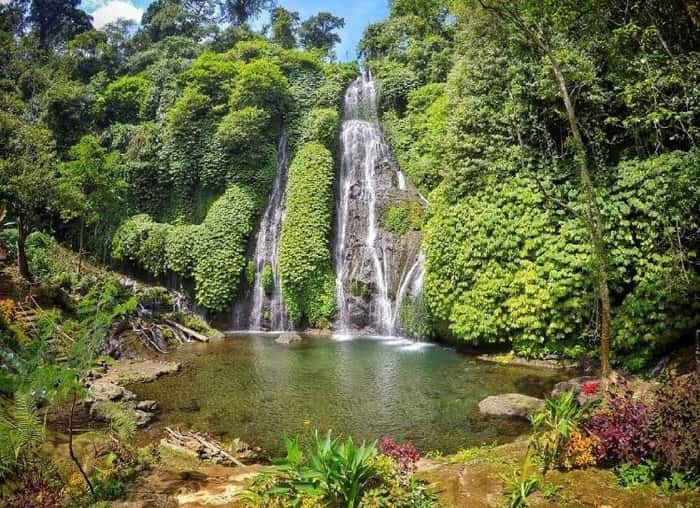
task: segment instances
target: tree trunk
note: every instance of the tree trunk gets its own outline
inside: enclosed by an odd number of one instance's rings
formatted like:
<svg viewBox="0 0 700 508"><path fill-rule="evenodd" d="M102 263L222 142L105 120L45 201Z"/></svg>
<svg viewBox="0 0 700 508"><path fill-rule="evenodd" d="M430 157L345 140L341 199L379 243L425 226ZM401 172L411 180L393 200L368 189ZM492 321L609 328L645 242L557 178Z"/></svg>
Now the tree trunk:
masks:
<svg viewBox="0 0 700 508"><path fill-rule="evenodd" d="M583 139L579 129L576 114L568 90L567 84L558 62L547 46L538 39L538 43L549 60L559 88L566 109L568 121L573 135L580 168L580 178L586 206L586 225L591 241L593 267L600 312L600 350L601 376L606 377L609 371L610 332L611 314L607 268L607 254L603 233L602 218L596 202L595 192Z"/></svg>
<svg viewBox="0 0 700 508"><path fill-rule="evenodd" d="M28 281L32 282L32 276L29 267L26 252L26 239L28 234L23 220L18 215L17 222L17 231L18 235L17 240L17 254L18 266L21 277Z"/></svg>
<svg viewBox="0 0 700 508"><path fill-rule="evenodd" d="M83 256L84 236L85 222L84 217L81 217L80 235L79 242L79 248L78 271L78 275L81 275L82 263Z"/></svg>
<svg viewBox="0 0 700 508"><path fill-rule="evenodd" d="M76 455L75 455L73 447L73 419L77 396L75 392L72 393L72 402L69 417L68 426L69 440L68 444L70 457L83 477L88 487L93 498L96 499L94 488Z"/></svg>

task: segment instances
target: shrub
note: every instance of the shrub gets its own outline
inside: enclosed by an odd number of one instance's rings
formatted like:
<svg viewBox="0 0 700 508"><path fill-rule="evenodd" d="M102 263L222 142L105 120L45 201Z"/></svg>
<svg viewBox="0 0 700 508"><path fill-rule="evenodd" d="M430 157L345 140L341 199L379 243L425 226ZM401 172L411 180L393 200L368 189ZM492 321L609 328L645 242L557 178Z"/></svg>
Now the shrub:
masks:
<svg viewBox="0 0 700 508"><path fill-rule="evenodd" d="M268 263L263 268L261 274L261 283L264 293L269 296L273 293L275 288L274 279L274 274L272 268Z"/></svg>
<svg viewBox="0 0 700 508"><path fill-rule="evenodd" d="M410 92L419 86L418 79L411 68L401 63L388 61L372 62L372 69L374 77L378 82L380 94L380 107L383 112L392 108L400 112L405 110Z"/></svg>
<svg viewBox="0 0 700 508"><path fill-rule="evenodd" d="M198 56L186 70L180 75L180 81L190 84L194 84L204 93L213 99L218 103L224 103L228 97L233 85L234 80L238 72L240 64L227 53L215 53L207 51Z"/></svg>
<svg viewBox="0 0 700 508"><path fill-rule="evenodd" d="M1 230L0 231L0 245L6 250L7 256L6 262L8 263L13 261L16 259L17 251L17 238L18 236L16 228L6 228Z"/></svg>
<svg viewBox="0 0 700 508"><path fill-rule="evenodd" d="M590 417L586 423L586 429L597 438L601 445L598 458L600 462L613 465L628 462L638 464L650 455L652 443L647 439L646 428L649 421L649 409L645 403L635 398L632 390L623 378L606 395L601 405Z"/></svg>
<svg viewBox="0 0 700 508"><path fill-rule="evenodd" d="M515 468L507 475L502 473L501 478L505 484L505 490L508 497L508 508L518 508L527 506L527 498L538 489L540 482L536 475L530 472L532 467L529 454L520 468Z"/></svg>
<svg viewBox="0 0 700 508"><path fill-rule="evenodd" d="M599 443L596 437L588 435L577 429L571 431L569 438L562 451L559 461L560 465L566 469L581 468L596 465L599 454Z"/></svg>
<svg viewBox="0 0 700 508"><path fill-rule="evenodd" d="M247 240L252 230L252 222L257 209L255 200L248 191L234 185L213 203L201 225L186 225L178 226L156 223L148 215L137 215L127 220L118 228L113 241L113 256L117 259L134 261L154 275L164 274L168 269L184 276L193 277L196 283L195 292L197 303L208 309L222 311L237 294L241 273L245 265L245 251Z"/></svg>
<svg viewBox="0 0 700 508"><path fill-rule="evenodd" d="M332 438L330 431L323 439L316 433L310 448L304 452L297 440L289 437L285 438L287 454L284 459L273 461L275 465L272 470L259 476L250 490L245 493L245 499L254 507L297 506L323 506L333 508L375 507L380 508L420 508L433 506L433 499L425 490L424 486L401 472L392 458L380 455L375 443L356 445L351 438L346 439Z"/></svg>
<svg viewBox="0 0 700 508"><path fill-rule="evenodd" d="M30 271L35 277L41 280L46 280L52 276L57 270L56 265L50 254L50 249L54 246L55 240L50 236L41 232L33 232L26 238L26 253Z"/></svg>
<svg viewBox="0 0 700 508"><path fill-rule="evenodd" d="M592 290L587 272L590 258L582 226L577 220L563 219L542 206L543 196L526 180L515 178L502 183L495 183L482 191L453 205L441 201L446 198L439 189L431 195L431 216L424 229L423 247L426 255L425 304L432 322L446 323L450 332L460 339L475 344L495 343L511 341L515 353L525 356L540 356L555 352L565 352L568 342L580 343L582 331L589 321Z"/></svg>
<svg viewBox="0 0 700 508"><path fill-rule="evenodd" d="M656 463L648 460L638 464L626 462L615 468L615 474L618 484L622 487L627 488L654 483L655 475Z"/></svg>
<svg viewBox="0 0 700 508"><path fill-rule="evenodd" d="M382 439L379 449L380 453L394 459L403 473L412 473L415 469L416 464L420 458L420 454L413 444L409 443L400 444L395 442L392 438L387 436Z"/></svg>
<svg viewBox="0 0 700 508"><path fill-rule="evenodd" d="M312 326L320 326L330 319L335 311L334 292L334 276L332 271L329 244L332 214L334 169L332 157L328 149L318 143L308 143L300 148L290 167L287 193L286 214L280 235L279 257L282 292L291 318L298 324L306 321Z"/></svg>
<svg viewBox="0 0 700 508"><path fill-rule="evenodd" d="M661 470L667 473L684 470L690 472L700 481L700 414L700 375L694 373L666 381L656 390L647 421L647 427L644 433L651 449L651 457L658 463Z"/></svg>
<svg viewBox="0 0 700 508"><path fill-rule="evenodd" d="M269 127L268 123L270 118L269 113L257 107L246 107L241 109L232 111L225 116L221 121L217 129L216 138L219 142L226 150L235 151L245 150L260 140L267 138Z"/></svg>
<svg viewBox="0 0 700 508"><path fill-rule="evenodd" d="M317 142L322 144L333 153L337 144L338 138L339 117L337 109L331 108L317 108L311 110L307 115L303 123L299 143L301 145L311 142Z"/></svg>
<svg viewBox="0 0 700 508"><path fill-rule="evenodd" d="M229 101L230 110L237 110L247 107L256 107L266 111L275 117L282 115L288 106L289 96L289 82L277 65L265 60L255 60L242 66L235 82Z"/></svg>
<svg viewBox="0 0 700 508"><path fill-rule="evenodd" d="M409 230L409 208L402 206L390 206L385 211L382 217L382 227L387 231L397 235L403 235Z"/></svg>
<svg viewBox="0 0 700 508"><path fill-rule="evenodd" d="M100 99L103 105L105 118L108 123L118 122L125 123L136 123L140 120L146 120L153 113L153 103L154 83L144 77L138 76L124 76L109 84Z"/></svg>
<svg viewBox="0 0 700 508"><path fill-rule="evenodd" d="M546 397L544 409L534 414L531 419L533 431L530 445L539 456L543 459L545 472L554 464L562 466L566 447L570 443L574 433L578 428L579 422L582 418L582 411L579 407L574 390L568 390L557 399Z"/></svg>

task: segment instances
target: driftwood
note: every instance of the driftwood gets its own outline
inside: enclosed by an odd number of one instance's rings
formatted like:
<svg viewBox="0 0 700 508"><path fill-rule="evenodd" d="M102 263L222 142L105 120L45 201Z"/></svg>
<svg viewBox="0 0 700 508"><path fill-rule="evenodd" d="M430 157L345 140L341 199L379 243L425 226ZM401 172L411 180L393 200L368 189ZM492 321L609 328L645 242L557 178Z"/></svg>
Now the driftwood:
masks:
<svg viewBox="0 0 700 508"><path fill-rule="evenodd" d="M181 324L169 319L163 318L162 320L168 325L173 328L183 333L190 338L200 341L205 343L209 341L209 337L193 330Z"/></svg>
<svg viewBox="0 0 700 508"><path fill-rule="evenodd" d="M200 460L209 461L218 464L233 466L244 466L242 462L213 441L193 432L182 432L166 427L167 437L161 440L161 445Z"/></svg>
<svg viewBox="0 0 700 508"><path fill-rule="evenodd" d="M167 353L167 342L164 338L160 329L157 325L149 323L140 318L131 319L131 325L133 332L135 332L145 346L150 348L162 354Z"/></svg>

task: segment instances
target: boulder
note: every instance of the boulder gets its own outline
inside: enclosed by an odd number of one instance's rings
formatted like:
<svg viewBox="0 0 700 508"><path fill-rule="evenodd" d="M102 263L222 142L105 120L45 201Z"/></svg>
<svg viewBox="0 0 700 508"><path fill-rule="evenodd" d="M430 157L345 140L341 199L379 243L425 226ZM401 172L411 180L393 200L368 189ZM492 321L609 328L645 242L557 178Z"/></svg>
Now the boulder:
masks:
<svg viewBox="0 0 700 508"><path fill-rule="evenodd" d="M506 394L496 395L487 397L479 403L479 409L482 414L498 416L513 416L525 418L544 407L544 400L517 393Z"/></svg>
<svg viewBox="0 0 700 508"><path fill-rule="evenodd" d="M275 341L276 343L281 344L292 344L301 342L303 340L301 336L294 332L283 332Z"/></svg>
<svg viewBox="0 0 700 508"><path fill-rule="evenodd" d="M153 412L157 410L157 402L154 400L142 400L144 401L139 401L136 405L136 409L149 412Z"/></svg>
<svg viewBox="0 0 700 508"><path fill-rule="evenodd" d="M135 399L136 397L134 393L119 385L103 378L101 378L89 384L89 392L86 401L90 403L104 401L130 401Z"/></svg>
<svg viewBox="0 0 700 508"><path fill-rule="evenodd" d="M153 413L145 411L138 409L134 409L134 415L136 424L138 427L142 427L148 425L154 417Z"/></svg>

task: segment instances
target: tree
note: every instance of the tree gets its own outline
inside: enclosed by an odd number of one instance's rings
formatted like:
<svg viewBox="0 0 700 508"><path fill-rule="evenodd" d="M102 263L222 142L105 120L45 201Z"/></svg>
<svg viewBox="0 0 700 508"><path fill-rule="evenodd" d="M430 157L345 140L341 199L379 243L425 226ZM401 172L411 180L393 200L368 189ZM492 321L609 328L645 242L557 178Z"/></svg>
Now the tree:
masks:
<svg viewBox="0 0 700 508"><path fill-rule="evenodd" d="M79 198L77 191L58 178L55 171L55 161L54 142L50 131L42 127L26 122L10 111L0 109L0 198L16 222L18 236L17 243L17 255L20 274L29 281L31 277L25 247L27 237L31 231L42 226L51 215L60 215L64 218L71 218Z"/></svg>
<svg viewBox="0 0 700 508"><path fill-rule="evenodd" d="M303 47L308 50L316 49L321 51L331 58L333 57L333 47L342 40L335 31L345 26L345 18L337 17L328 12L320 12L316 15L312 16L304 21L299 28L299 39Z"/></svg>
<svg viewBox="0 0 700 508"><path fill-rule="evenodd" d="M156 42L170 36L180 35L198 40L204 36L210 31L208 27L212 25L215 8L212 0L157 0L148 6L142 18L142 24L152 40Z"/></svg>
<svg viewBox="0 0 700 508"><path fill-rule="evenodd" d="M80 220L79 243L79 258L81 262L84 251L84 243L85 230L87 226L94 226L96 235L100 229L103 249L122 217L124 206L125 183L120 175L120 157L118 152L108 153L99 143L98 139L92 135L87 135L82 138L79 143L72 147L70 151L71 160L61 165L61 170L64 177L81 192L82 201L79 211ZM80 273L80 262L78 269Z"/></svg>
<svg viewBox="0 0 700 508"><path fill-rule="evenodd" d="M265 10L270 8L275 4L274 0L222 0L221 7L221 18L231 23L235 26L241 26L257 16Z"/></svg>
<svg viewBox="0 0 700 508"><path fill-rule="evenodd" d="M83 31L92 29L92 17L79 8L80 0L32 0L28 21L37 33L39 39L43 47L48 48L54 45L64 43Z"/></svg>
<svg viewBox="0 0 700 508"><path fill-rule="evenodd" d="M499 0L490 2L482 0L478 0L481 7L495 15L497 19L507 24L519 35L525 46L547 62L565 110L565 116L569 126L575 161L579 167L580 187L584 210L583 220L587 230L591 246L592 266L598 303L601 371L604 377L609 373L609 362L611 313L610 293L608 282L607 250L602 215L598 206L597 193L588 149L580 130L580 124L575 105L571 97L571 89L563 70L563 63L559 60L554 44L551 39L557 13L547 11L548 7L526 0L516 3ZM544 30L545 22L551 30Z"/></svg>
<svg viewBox="0 0 700 508"><path fill-rule="evenodd" d="M290 11L281 7L275 7L271 12L270 39L282 47L288 49L296 48L297 42L297 38L296 33L298 29L300 18L299 13L295 11Z"/></svg>

